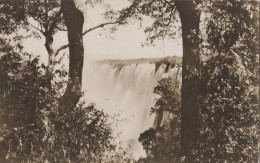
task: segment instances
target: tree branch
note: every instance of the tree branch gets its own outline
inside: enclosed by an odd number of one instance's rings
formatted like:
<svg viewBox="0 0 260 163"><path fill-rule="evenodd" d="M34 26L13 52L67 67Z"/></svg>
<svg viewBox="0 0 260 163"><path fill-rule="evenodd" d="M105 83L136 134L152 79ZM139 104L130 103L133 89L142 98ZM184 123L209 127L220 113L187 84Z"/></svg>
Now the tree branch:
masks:
<svg viewBox="0 0 260 163"><path fill-rule="evenodd" d="M107 25L118 24L125 24L120 21L116 21L114 22L109 22L100 24L94 27L88 29L83 32L83 36L92 31L99 28L102 28ZM57 56L59 52L69 47L69 44L65 45L64 45L57 49L55 53L55 56Z"/></svg>
<svg viewBox="0 0 260 163"><path fill-rule="evenodd" d="M61 7L55 15L54 13L54 16L50 18L49 19L46 24L44 28L45 30L44 34L45 38L45 47L49 55L49 58L48 71L51 75L52 73L54 68L55 56L55 52L52 46L53 42L53 36L56 25L57 27L57 22L58 22L60 17L62 13L61 9ZM47 8L46 9L47 11ZM47 18L46 19L47 21Z"/></svg>
<svg viewBox="0 0 260 163"><path fill-rule="evenodd" d="M33 28L38 31L42 34L44 35L44 31L43 31L32 24L28 21L28 24Z"/></svg>
<svg viewBox="0 0 260 163"><path fill-rule="evenodd" d="M58 12L56 14L53 19L50 23L49 28L49 32L52 33L53 33L55 26L56 26L59 19L62 13L61 8L60 8Z"/></svg>
<svg viewBox="0 0 260 163"><path fill-rule="evenodd" d="M123 23L119 21L114 21L116 22L109 22L100 24L94 27L90 28L83 32L83 36L84 35L92 31L93 30L100 28L101 28L107 25L118 24L123 24Z"/></svg>
<svg viewBox="0 0 260 163"><path fill-rule="evenodd" d="M59 52L69 47L69 44L67 44L62 46L56 50L55 55L56 57L59 53Z"/></svg>
<svg viewBox="0 0 260 163"><path fill-rule="evenodd" d="M169 30L169 28L168 29L167 26L168 28L170 24L172 21L173 13L174 9L172 9L170 13L170 17L168 22L166 26L166 30L165 34L166 33L167 34Z"/></svg>

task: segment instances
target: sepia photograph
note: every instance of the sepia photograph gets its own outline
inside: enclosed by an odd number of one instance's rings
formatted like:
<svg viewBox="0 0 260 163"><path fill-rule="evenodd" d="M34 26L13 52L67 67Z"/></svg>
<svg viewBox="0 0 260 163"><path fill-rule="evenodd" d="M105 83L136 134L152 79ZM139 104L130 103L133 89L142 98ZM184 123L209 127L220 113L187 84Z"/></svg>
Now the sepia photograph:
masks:
<svg viewBox="0 0 260 163"><path fill-rule="evenodd" d="M0 163L260 163L260 148L259 65L260 43L259 23L260 19L260 0L102 0L0 0Z"/></svg>

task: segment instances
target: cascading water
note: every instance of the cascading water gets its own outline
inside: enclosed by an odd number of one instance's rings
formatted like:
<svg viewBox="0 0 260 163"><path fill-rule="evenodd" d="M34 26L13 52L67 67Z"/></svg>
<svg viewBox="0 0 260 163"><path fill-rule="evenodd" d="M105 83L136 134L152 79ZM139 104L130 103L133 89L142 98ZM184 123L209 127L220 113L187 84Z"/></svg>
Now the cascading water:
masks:
<svg viewBox="0 0 260 163"><path fill-rule="evenodd" d="M153 92L153 90L159 80L165 77L170 77L180 82L181 78L181 68L176 66L172 67L168 67L164 64L162 64L158 67L154 64L146 63L118 65L110 63L95 63L86 65L90 66L84 69L83 82L83 88L87 91L86 95L88 100L90 100L96 103L97 107L102 109L109 114L113 114L117 113L122 118L128 121L118 125L117 130L121 132L120 138L128 147L135 156L145 155L140 153L142 148L138 140L140 133L151 127L153 127L156 115L151 113L151 107L154 106L154 101L156 96ZM170 116L165 115L162 122Z"/></svg>

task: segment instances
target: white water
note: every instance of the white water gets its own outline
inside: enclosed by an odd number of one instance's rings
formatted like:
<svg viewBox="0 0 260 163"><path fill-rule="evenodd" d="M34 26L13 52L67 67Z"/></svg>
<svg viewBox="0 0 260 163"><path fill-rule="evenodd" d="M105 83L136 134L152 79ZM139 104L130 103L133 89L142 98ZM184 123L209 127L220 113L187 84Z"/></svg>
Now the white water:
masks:
<svg viewBox="0 0 260 163"><path fill-rule="evenodd" d="M178 67L172 67L165 73L166 65L161 65L156 72L155 69L155 64L144 63L138 64L131 64L122 66L107 64L102 64L98 63L92 64L88 63L88 67L84 69L83 82L83 87L87 92L87 99L97 104L97 107L112 115L116 113L120 115L120 118L126 119L128 121L118 124L117 131L121 131L121 138L123 142L133 154L137 157L145 155L138 140L140 133L154 126L155 114L150 114L151 108L154 104L156 96L153 92L153 90L159 80L165 77L171 77L179 81L181 80L181 69ZM163 120L167 119L170 115L165 115Z"/></svg>

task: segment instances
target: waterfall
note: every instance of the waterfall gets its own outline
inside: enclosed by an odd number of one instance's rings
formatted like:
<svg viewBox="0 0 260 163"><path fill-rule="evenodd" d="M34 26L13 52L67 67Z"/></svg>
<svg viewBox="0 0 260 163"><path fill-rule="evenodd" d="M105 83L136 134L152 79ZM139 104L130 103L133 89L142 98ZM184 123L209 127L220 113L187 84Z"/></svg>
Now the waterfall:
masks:
<svg viewBox="0 0 260 163"><path fill-rule="evenodd" d="M119 114L119 116L127 121L118 125L117 130L121 132L122 141L126 143L132 151L142 155L138 149L140 146L138 140L140 133L153 126L156 118L156 114L151 114L151 107L154 106L156 96L153 92L153 90L159 80L166 77L170 77L181 82L181 68L176 66L171 66L163 64L157 66L153 63L123 64L101 63L95 63L90 65L84 70L83 81L83 88L87 90L86 96L88 100L90 100L96 103L97 107L102 109L109 114ZM163 120L170 116L165 114Z"/></svg>

